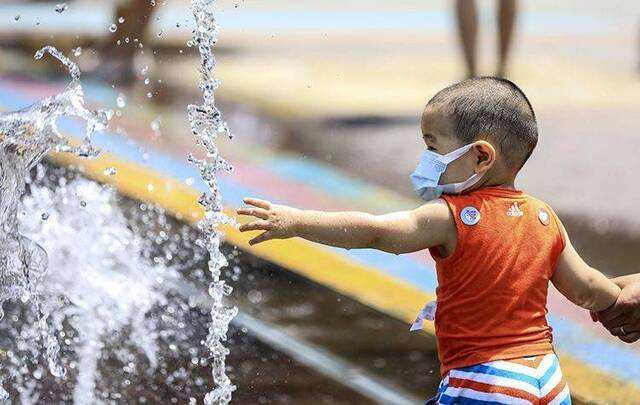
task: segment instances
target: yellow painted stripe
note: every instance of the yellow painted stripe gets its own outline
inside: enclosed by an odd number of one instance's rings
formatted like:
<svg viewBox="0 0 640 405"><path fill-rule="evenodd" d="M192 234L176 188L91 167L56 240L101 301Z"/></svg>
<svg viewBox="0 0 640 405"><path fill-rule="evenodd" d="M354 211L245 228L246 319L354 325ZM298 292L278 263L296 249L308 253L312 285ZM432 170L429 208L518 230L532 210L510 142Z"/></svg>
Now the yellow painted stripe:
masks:
<svg viewBox="0 0 640 405"><path fill-rule="evenodd" d="M333 253L315 246L311 243L300 239L277 240L251 247L248 242L252 235L241 232L230 226L222 226L226 241L262 258L303 275L319 283L329 286L346 295L355 297L360 301L402 320L411 322L424 303L434 299L434 296L419 290L413 286L393 278L376 269L355 263ZM123 194L136 199L160 205L174 216L191 224L198 222L202 217L202 208L197 202L200 193L194 189L172 179L137 165L121 161L110 154L104 153L100 158L92 160L83 160L69 154L53 154L50 158L55 164L79 167L87 176L100 182L112 184ZM109 167L117 167L117 176L107 176L102 172ZM430 323L425 329L431 333L436 333ZM227 209L225 213L231 216L235 213ZM241 217L240 221L247 220Z"/></svg>
<svg viewBox="0 0 640 405"><path fill-rule="evenodd" d="M251 235L239 232L235 227L223 226L226 241L244 250L306 277L407 323L412 323L416 314L423 305L435 297L393 278L374 268L361 265L300 239L278 240L254 246L247 245ZM100 182L112 185L121 193L132 198L159 205L180 220L194 224L202 218L203 210L197 202L199 195L198 191L169 177L157 173L143 166L126 162L109 153L104 153L98 159L87 160L68 154L51 154L49 160L58 165L78 168L88 177ZM560 353L562 368L576 398L589 403L623 404L634 398L640 398L640 390L632 384L620 380L574 358ZM117 168L117 176L107 176L103 173L108 166ZM432 323L427 323L424 330L431 334L435 333ZM226 209L228 215L234 214L231 210Z"/></svg>

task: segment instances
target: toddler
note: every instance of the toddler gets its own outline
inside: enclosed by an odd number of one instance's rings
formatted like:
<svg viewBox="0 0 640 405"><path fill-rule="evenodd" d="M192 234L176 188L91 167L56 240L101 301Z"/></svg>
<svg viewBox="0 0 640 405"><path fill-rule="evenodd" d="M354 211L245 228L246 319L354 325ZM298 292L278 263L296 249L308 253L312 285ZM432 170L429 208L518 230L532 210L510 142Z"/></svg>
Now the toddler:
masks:
<svg viewBox="0 0 640 405"><path fill-rule="evenodd" d="M238 209L238 215L254 216L254 220L241 226L240 231L263 231L249 242L255 244L270 240L297 237L332 246L347 248L372 248L398 254L428 249L435 261L438 276L437 305L427 305L413 327L419 329L423 318L434 318L442 378L438 391L428 404L472 403L481 401L494 404L530 403L535 404L571 404L569 389L562 375L552 343L552 333L545 316L549 280L570 302L597 313L615 302L621 290L601 273L587 265L574 249L560 221L549 205L515 188L515 178L537 145L538 133L535 113L523 91L513 83L504 79L485 77L466 80L441 90L427 104L421 119L422 137L427 148L411 178L415 191L427 202L415 209L378 216L360 212L329 212L301 210L252 198L245 199L246 207Z"/></svg>

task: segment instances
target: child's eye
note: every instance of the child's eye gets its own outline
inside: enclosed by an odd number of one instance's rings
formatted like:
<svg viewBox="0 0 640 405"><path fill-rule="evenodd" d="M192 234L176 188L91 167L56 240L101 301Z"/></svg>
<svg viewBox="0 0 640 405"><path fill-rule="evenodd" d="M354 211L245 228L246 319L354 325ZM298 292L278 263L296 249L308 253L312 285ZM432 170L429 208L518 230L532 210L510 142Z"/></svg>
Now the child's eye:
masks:
<svg viewBox="0 0 640 405"><path fill-rule="evenodd" d="M429 146L428 145L427 150L437 152L437 149L431 146Z"/></svg>

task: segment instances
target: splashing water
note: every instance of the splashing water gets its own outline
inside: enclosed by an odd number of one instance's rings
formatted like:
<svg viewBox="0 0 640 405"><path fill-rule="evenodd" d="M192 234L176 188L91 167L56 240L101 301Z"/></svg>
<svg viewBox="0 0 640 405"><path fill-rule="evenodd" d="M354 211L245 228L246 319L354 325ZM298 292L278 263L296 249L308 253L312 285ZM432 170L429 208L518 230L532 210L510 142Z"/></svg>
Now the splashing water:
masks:
<svg viewBox="0 0 640 405"><path fill-rule="evenodd" d="M68 67L72 81L63 92L57 95L50 97L20 111L0 114L0 301L19 298L26 302L30 299L38 282L46 270L46 253L36 244L18 233L17 226L17 210L18 202L25 189L25 179L30 171L49 151L68 152L85 157L95 157L97 153L90 141L90 135L96 130L104 129L108 121L108 114L102 110L93 112L84 108L83 92L79 80L80 72L77 66L53 47L47 46L36 52L35 58L40 59L48 52ZM85 119L87 123L85 142L78 146L72 146L59 132L56 125L57 118L75 116Z"/></svg>
<svg viewBox="0 0 640 405"><path fill-rule="evenodd" d="M53 47L47 46L36 52L35 59L41 59L47 52L68 68L71 76L71 82L62 93L50 97L22 110L8 113L0 113L0 319L2 315L2 305L5 301L19 299L24 303L31 302L38 316L36 321L40 339L45 348L45 356L51 373L55 376L64 376L65 370L58 362L59 345L48 326L49 310L39 299L38 287L47 269L47 253L40 245L18 232L18 206L20 198L25 190L25 181L30 170L50 151L74 153L84 157L95 157L97 153L90 141L90 136L94 131L106 128L109 117L105 111L89 111L84 107L83 92L79 81L80 72L77 66ZM59 117L80 117L87 122L85 141L78 146L72 146L59 132L55 123Z"/></svg>
<svg viewBox="0 0 640 405"><path fill-rule="evenodd" d="M24 233L41 242L50 255L50 269L47 274L43 293L52 303L61 296L68 305L57 307L52 313L57 330L64 330L63 323L68 321L76 332L77 374L73 394L74 404L92 404L98 402L95 396L96 383L99 375L98 364L107 339L126 327L131 327L131 341L142 350L153 369L157 363L157 347L153 322L147 315L153 306L164 301L164 296L160 288L164 280L172 278L176 274L161 264L151 264L144 259L145 242L140 234L133 232L118 205L115 192L94 182L81 178L68 182L62 177L56 188L37 186L31 188L31 193L23 198L21 207L27 214L20 219L20 228ZM41 221L37 213L47 209L51 214L46 222ZM87 209L76 209L84 200ZM95 243L78 241L100 241Z"/></svg>
<svg viewBox="0 0 640 405"><path fill-rule="evenodd" d="M199 202L204 208L204 218L197 226L203 232L198 244L206 249L210 256L208 264L212 279L209 288L209 293L213 300L209 333L205 343L211 353L212 363L212 372L215 388L204 397L207 405L230 403L233 392L236 388L226 374L225 365L226 357L229 351L224 345L230 321L237 315L237 308L226 306L223 301L225 296L229 295L233 289L221 278L221 270L229 263L220 251L223 235L217 226L221 224L232 224L233 220L223 213L222 197L217 184L216 173L220 171L231 172L233 168L219 154L215 141L219 133L231 137L229 129L220 112L215 105L214 91L219 87L219 82L215 77L216 62L212 50L218 39L218 29L212 9L215 0L192 0L191 5L196 24L190 44L198 47L201 58L201 73L200 88L203 93L203 103L199 105L188 105L188 117L192 131L197 143L206 150L207 159L198 159L191 153L188 158L189 162L198 168L209 190L200 197Z"/></svg>

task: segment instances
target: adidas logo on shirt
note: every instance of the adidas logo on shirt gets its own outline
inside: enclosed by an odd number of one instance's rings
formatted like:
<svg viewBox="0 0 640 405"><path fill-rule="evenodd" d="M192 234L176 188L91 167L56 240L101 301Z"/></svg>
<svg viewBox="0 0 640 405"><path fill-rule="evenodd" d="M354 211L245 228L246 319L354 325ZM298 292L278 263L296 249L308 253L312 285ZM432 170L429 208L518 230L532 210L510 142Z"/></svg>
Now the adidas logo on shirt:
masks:
<svg viewBox="0 0 640 405"><path fill-rule="evenodd" d="M520 217L524 215L522 211L519 209L518 204L517 202L514 202L508 210L507 213L508 216L513 217Z"/></svg>

